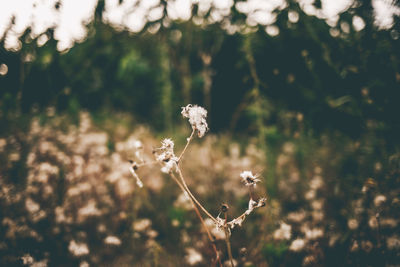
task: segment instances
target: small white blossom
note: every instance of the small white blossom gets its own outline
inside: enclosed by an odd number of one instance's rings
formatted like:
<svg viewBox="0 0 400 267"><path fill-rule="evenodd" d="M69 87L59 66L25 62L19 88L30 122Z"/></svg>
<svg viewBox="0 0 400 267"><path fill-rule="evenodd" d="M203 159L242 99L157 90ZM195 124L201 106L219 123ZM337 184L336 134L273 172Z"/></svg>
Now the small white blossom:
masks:
<svg viewBox="0 0 400 267"><path fill-rule="evenodd" d="M187 248L186 251L185 261L190 265L196 265L203 261L203 257L201 253L200 253L196 250L193 248Z"/></svg>
<svg viewBox="0 0 400 267"><path fill-rule="evenodd" d="M104 240L104 242L105 244L118 246L121 245L121 241L118 237L114 236L107 236Z"/></svg>
<svg viewBox="0 0 400 267"><path fill-rule="evenodd" d="M374 198L374 202L375 206L379 206L386 201L386 197L383 195L379 195Z"/></svg>
<svg viewBox="0 0 400 267"><path fill-rule="evenodd" d="M305 245L305 241L302 239L298 239L294 240L291 244L289 248L289 250L295 251L295 252L299 251L303 249Z"/></svg>
<svg viewBox="0 0 400 267"><path fill-rule="evenodd" d="M167 138L161 142L162 144L162 146L156 150L161 152L156 156L156 160L160 162L165 162L169 161L172 157L175 157L173 149L174 149L174 143L171 139Z"/></svg>
<svg viewBox="0 0 400 267"><path fill-rule="evenodd" d="M274 237L274 239L280 240L284 239L289 240L291 237L291 232L292 228L291 225L284 223L283 222L280 226L280 228L275 231L273 235Z"/></svg>
<svg viewBox="0 0 400 267"><path fill-rule="evenodd" d="M156 160L162 163L163 167L162 166L161 171L165 173L169 173L175 170L176 169L179 158L175 156L174 151L174 143L171 139L167 138L162 141L162 145L160 148L156 149L157 154L156 156Z"/></svg>
<svg viewBox="0 0 400 267"><path fill-rule="evenodd" d="M245 185L250 187L251 186L255 187L257 182L260 182L260 179L257 178L257 175L253 175L251 171L243 171L240 175L240 176L245 184Z"/></svg>
<svg viewBox="0 0 400 267"><path fill-rule="evenodd" d="M89 249L87 245L88 244L83 243L79 243L74 240L70 241L68 248L71 253L72 254L77 257L83 256L89 254Z"/></svg>
<svg viewBox="0 0 400 267"><path fill-rule="evenodd" d="M162 172L165 173L169 173L174 170L176 169L177 165L178 158L176 157L172 157L171 159L167 161L163 167L161 169Z"/></svg>
<svg viewBox="0 0 400 267"><path fill-rule="evenodd" d="M198 132L198 137L203 137L204 135L208 130L208 126L206 120L207 115L207 111L202 107L195 105L193 106L190 104L185 107L182 107L182 111L181 113L184 117L189 118L189 122L191 125L193 130L197 130Z"/></svg>

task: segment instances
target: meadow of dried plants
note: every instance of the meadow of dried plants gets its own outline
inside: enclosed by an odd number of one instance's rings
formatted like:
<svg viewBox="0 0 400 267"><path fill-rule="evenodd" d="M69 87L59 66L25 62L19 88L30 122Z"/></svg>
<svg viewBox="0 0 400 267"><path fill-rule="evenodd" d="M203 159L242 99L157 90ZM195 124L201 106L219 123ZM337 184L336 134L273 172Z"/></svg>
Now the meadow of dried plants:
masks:
<svg viewBox="0 0 400 267"><path fill-rule="evenodd" d="M399 209L399 156L376 150L375 139L366 137L356 142L343 137L331 138L325 135L318 139L299 133L294 136L282 138L270 133L265 144L253 137L206 133L208 128L203 115L194 120L186 109L191 127L185 122L172 133L158 133L144 125L136 124L129 115L119 114L107 119L93 118L88 112L81 112L78 118L51 112L26 119L22 125L14 125L9 134L0 138L0 266L255 266L395 266L400 263Z"/></svg>

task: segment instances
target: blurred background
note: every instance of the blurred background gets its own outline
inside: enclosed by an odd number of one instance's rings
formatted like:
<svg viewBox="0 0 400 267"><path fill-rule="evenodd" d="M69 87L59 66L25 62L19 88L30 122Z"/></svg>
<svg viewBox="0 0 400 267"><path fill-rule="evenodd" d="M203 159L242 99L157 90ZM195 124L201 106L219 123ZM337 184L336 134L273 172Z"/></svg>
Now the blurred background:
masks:
<svg viewBox="0 0 400 267"><path fill-rule="evenodd" d="M268 196L267 206L251 214L240 228L233 229L231 239L233 256L238 266L395 266L400 263L399 219L400 215L400 41L400 2L396 0L246 0L86 0L17 0L0 2L0 266L212 266L213 251L188 201L171 179L154 166L139 168L138 173L146 186L138 188L129 172L129 160L153 160L152 149L159 146L162 138L173 138L178 152L183 148L191 130L179 111L189 103L201 105L208 110L209 133L202 139L195 139L181 164L189 185L213 215L218 215L220 203L229 203L231 217L239 215L248 206L248 196L240 181L240 171L250 170L260 175L262 182L257 188L257 194ZM208 221L224 263L228 259L222 234Z"/></svg>

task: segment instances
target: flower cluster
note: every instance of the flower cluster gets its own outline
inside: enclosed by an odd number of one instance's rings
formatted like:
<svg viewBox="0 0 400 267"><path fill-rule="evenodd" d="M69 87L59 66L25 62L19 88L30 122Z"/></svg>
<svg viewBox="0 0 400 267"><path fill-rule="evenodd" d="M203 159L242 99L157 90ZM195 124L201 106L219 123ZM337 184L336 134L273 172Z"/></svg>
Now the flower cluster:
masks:
<svg viewBox="0 0 400 267"><path fill-rule="evenodd" d="M189 118L189 122L191 125L193 130L197 130L198 134L198 137L203 137L204 135L208 130L208 126L206 120L207 115L207 111L202 107L195 105L193 106L190 104L185 107L182 107L182 111L181 113L184 117Z"/></svg>
<svg viewBox="0 0 400 267"><path fill-rule="evenodd" d="M179 159L175 156L174 151L174 143L171 139L167 138L162 141L162 145L160 148L156 149L156 160L164 165L163 166L161 170L161 171L165 173L169 173L176 168Z"/></svg>

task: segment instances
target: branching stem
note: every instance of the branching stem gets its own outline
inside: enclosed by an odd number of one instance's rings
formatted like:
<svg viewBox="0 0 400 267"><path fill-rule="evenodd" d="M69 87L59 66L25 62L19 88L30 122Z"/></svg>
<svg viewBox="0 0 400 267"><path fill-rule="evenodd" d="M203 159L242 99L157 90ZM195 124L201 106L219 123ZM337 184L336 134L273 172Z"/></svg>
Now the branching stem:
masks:
<svg viewBox="0 0 400 267"><path fill-rule="evenodd" d="M189 138L188 137L187 142L178 159L178 164L179 164L182 157L190 143L193 138L195 131L194 129L193 129L191 134Z"/></svg>
<svg viewBox="0 0 400 267"><path fill-rule="evenodd" d="M217 219L214 218L201 204L194 196L191 192L186 183L182 173L178 165L177 172L178 174L183 186L190 197L200 208L205 214L217 224L218 223Z"/></svg>
<svg viewBox="0 0 400 267"><path fill-rule="evenodd" d="M202 225L205 230L210 241L215 254L216 254L216 259L218 262L220 267L222 267L222 265L220 257L215 244L215 241L211 234L202 217L198 208L194 202L191 198L189 198L196 213L196 214L200 220ZM185 192L187 191L185 189L178 179L172 172L171 175L171 176L181 189L184 193Z"/></svg>

